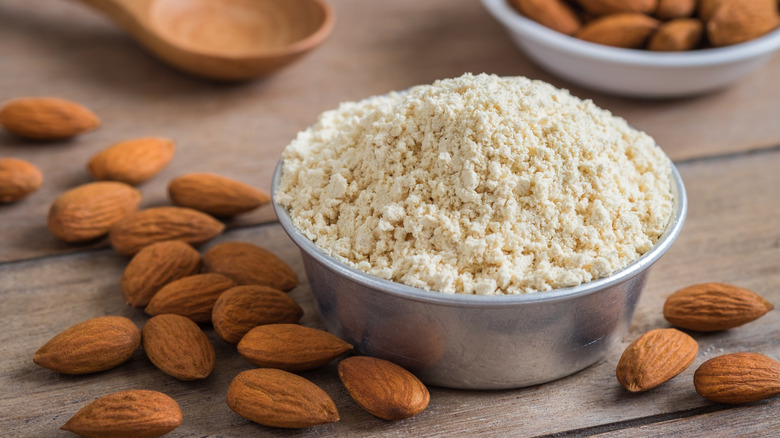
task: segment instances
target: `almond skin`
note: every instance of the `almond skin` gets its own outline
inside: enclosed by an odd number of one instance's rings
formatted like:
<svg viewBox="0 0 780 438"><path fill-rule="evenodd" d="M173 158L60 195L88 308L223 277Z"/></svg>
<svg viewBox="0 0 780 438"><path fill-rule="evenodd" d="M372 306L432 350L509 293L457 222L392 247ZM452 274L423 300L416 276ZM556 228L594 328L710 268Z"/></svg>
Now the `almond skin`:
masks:
<svg viewBox="0 0 780 438"><path fill-rule="evenodd" d="M656 329L648 332L630 344L623 353L617 365L616 376L619 382L623 387L632 392L639 392L648 390L656 387L676 376L689 367L695 359L698 351L698 344L692 337L675 329Z"/></svg>
<svg viewBox="0 0 780 438"><path fill-rule="evenodd" d="M282 323L297 323L303 314L303 309L291 298L283 292L266 286L256 285L246 285L232 288L223 293L217 300L213 308L211 321L217 334L228 343L237 344L246 333L253 328L260 325Z"/></svg>
<svg viewBox="0 0 780 438"><path fill-rule="evenodd" d="M126 390L102 396L81 409L60 428L88 438L151 438L163 435L177 428L182 423L182 413L176 401L164 394L156 391L146 390Z"/></svg>
<svg viewBox="0 0 780 438"><path fill-rule="evenodd" d="M209 273L194 275L175 280L162 288L154 295L144 310L148 315L157 315L169 313L185 316L197 323L206 323L210 322L214 304L222 293L236 285L235 281L218 274Z"/></svg>
<svg viewBox="0 0 780 438"><path fill-rule="evenodd" d="M216 356L214 349L205 333L189 318L173 314L161 314L153 317L147 321L142 330L143 347L150 361L158 368L167 374L181 380L188 381L206 378L214 369Z"/></svg>
<svg viewBox="0 0 780 438"><path fill-rule="evenodd" d="M602 15L627 12L645 13L649 14L655 11L659 0L575 0L579 4L587 11L596 15Z"/></svg>
<svg viewBox="0 0 780 438"><path fill-rule="evenodd" d="M572 35L578 31L581 26L581 21L575 12L568 4L561 0L509 0L510 4L523 15L549 28L568 35Z"/></svg>
<svg viewBox="0 0 780 438"><path fill-rule="evenodd" d="M188 243L197 244L204 242L220 234L224 229L224 224L204 213L188 208L165 206L167 207L157 207L139 211L125 217L114 225L110 231L109 238L112 246L118 254L131 256L152 243L169 240L181 240Z"/></svg>
<svg viewBox="0 0 780 438"><path fill-rule="evenodd" d="M171 139L153 137L129 140L117 143L95 154L88 163L88 170L94 179L120 181L132 185L137 185L151 178L168 165L174 156L175 144Z"/></svg>
<svg viewBox="0 0 780 438"><path fill-rule="evenodd" d="M137 326L127 318L119 316L103 316L84 321L61 332L41 347L35 354L33 360L38 365L65 374L85 374L108 370L130 359L134 352L141 343L141 334Z"/></svg>
<svg viewBox="0 0 780 438"><path fill-rule="evenodd" d="M299 280L294 271L282 260L270 252L258 246L244 242L226 242L211 247L204 255L204 271L219 273L234 279L239 285L250 285L254 284L267 286L287 292L297 286Z"/></svg>
<svg viewBox="0 0 780 438"><path fill-rule="evenodd" d="M118 182L93 182L76 187L65 192L56 199L51 206L48 214L47 225L52 234L62 240L69 243L78 243L90 241L108 234L112 227L127 216L136 211L141 201L141 195L139 191L126 184Z"/></svg>
<svg viewBox="0 0 780 438"><path fill-rule="evenodd" d="M100 123L98 117L88 109L74 102L62 99L49 97L25 97L11 100L5 103L0 110L0 124L8 131L21 137L36 140L54 140L65 139L96 128Z"/></svg>
<svg viewBox="0 0 780 438"><path fill-rule="evenodd" d="M727 0L700 0L697 9L697 14L700 19L705 23L709 21L712 17L720 5Z"/></svg>
<svg viewBox="0 0 780 438"><path fill-rule="evenodd" d="M694 14L697 4L697 0L658 0L658 5L654 13L656 17L662 20L667 20L690 17Z"/></svg>
<svg viewBox="0 0 780 438"><path fill-rule="evenodd" d="M599 44L623 48L642 48L650 36L659 27L660 21L640 13L617 13L598 18L585 24L575 36L580 39Z"/></svg>
<svg viewBox="0 0 780 438"><path fill-rule="evenodd" d="M363 409L380 418L387 420L400 420L414 416L425 410L428 405L430 398L429 392L423 383L413 374L401 367L386 360L363 356L353 356L338 362L338 372L340 379L351 396Z"/></svg>
<svg viewBox="0 0 780 438"><path fill-rule="evenodd" d="M260 367L275 368L293 372L298 372L317 368L333 360L353 348L350 344L327 332L294 324L270 324L256 327L249 331L238 344L238 352L252 363Z"/></svg>
<svg viewBox="0 0 780 438"><path fill-rule="evenodd" d="M703 332L719 331L734 328L757 319L774 308L772 304L754 292L736 286L719 283L704 283L687 287L677 291L668 297L664 303L663 312L665 318L674 326L685 329Z"/></svg>
<svg viewBox="0 0 780 438"><path fill-rule="evenodd" d="M270 427L293 428L304 428L339 421L339 415L334 402L323 390L304 378L282 370L274 369L254 369L239 373L229 387L226 400L229 407L239 415L257 423Z"/></svg>
<svg viewBox="0 0 780 438"><path fill-rule="evenodd" d="M659 29L652 35L648 43L648 49L654 51L682 51L694 49L702 39L704 32L704 25L700 20L693 18L680 18L673 19L660 25Z"/></svg>
<svg viewBox="0 0 780 438"><path fill-rule="evenodd" d="M126 301L133 307L140 308L147 306L152 297L165 285L175 280L199 273L201 265L201 256L193 247L183 241L165 241L152 244L144 248L133 257L124 271L121 281L121 291Z"/></svg>
<svg viewBox="0 0 780 438"><path fill-rule="evenodd" d="M780 362L761 354L753 353L734 353L716 357L706 361L697 369L694 375L694 384L698 394L711 401L730 404L737 404L753 402L780 395Z"/></svg>
<svg viewBox="0 0 780 438"><path fill-rule="evenodd" d="M766 34L780 26L780 14L776 0L725 0L722 4L718 5L707 24L707 34L710 42L715 46L723 46L736 44L757 38Z"/></svg>
<svg viewBox="0 0 780 438"><path fill-rule="evenodd" d="M9 157L7 158L0 158L0 203L8 203L18 201L28 196L37 190L41 185L43 181L43 177L39 169L32 164L24 160Z"/></svg>
<svg viewBox="0 0 780 438"><path fill-rule="evenodd" d="M212 173L193 173L177 177L170 182L168 188L169 197L175 205L191 208L217 216L232 216L248 212L270 202L270 196L266 192L235 180Z"/></svg>

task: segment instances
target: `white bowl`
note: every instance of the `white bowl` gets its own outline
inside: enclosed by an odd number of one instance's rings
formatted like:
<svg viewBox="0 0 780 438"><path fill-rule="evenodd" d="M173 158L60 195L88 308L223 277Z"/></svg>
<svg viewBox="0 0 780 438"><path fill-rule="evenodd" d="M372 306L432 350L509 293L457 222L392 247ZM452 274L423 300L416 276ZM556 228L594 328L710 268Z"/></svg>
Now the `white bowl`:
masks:
<svg viewBox="0 0 780 438"><path fill-rule="evenodd" d="M618 48L587 42L552 30L523 16L511 7L506 0L482 0L483 5L507 30L515 44L539 65L562 78L587 88L618 95L648 98L665 98L695 95L720 89L742 78L766 62L780 46L780 29L754 40L731 46L690 51L682 53L660 52Z"/></svg>

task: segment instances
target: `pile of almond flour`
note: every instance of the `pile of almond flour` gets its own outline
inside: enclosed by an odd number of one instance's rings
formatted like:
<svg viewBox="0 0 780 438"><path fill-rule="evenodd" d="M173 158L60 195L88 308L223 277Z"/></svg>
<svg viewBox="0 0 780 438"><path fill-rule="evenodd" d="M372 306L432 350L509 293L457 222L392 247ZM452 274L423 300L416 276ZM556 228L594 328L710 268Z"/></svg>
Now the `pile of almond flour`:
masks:
<svg viewBox="0 0 780 438"><path fill-rule="evenodd" d="M283 153L283 174L274 201L287 208L296 227L330 255L369 274L416 287L448 293L505 294L527 293L575 285L609 275L631 263L652 247L667 226L672 210L670 162L651 137L628 126L624 120L548 84L524 78L466 74L460 77L343 105L322 114L317 124L300 133Z"/></svg>

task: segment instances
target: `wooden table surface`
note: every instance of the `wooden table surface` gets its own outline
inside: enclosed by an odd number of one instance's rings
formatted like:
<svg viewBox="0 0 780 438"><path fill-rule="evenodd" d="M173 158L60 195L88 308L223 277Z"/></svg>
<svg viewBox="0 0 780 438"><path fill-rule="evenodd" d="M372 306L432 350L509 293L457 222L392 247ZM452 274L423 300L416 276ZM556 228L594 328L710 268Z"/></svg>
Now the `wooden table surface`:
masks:
<svg viewBox="0 0 780 438"><path fill-rule="evenodd" d="M545 436L780 436L780 399L733 407L709 402L694 393L692 372L704 361L719 354L754 350L780 360L780 312L774 311L757 321L726 332L695 336L701 347L695 364L675 379L648 393L629 394L614 379L615 364L626 345L648 330L668 326L660 313L665 297L681 287L704 281L726 282L752 289L780 307L780 83L780 55L732 88L697 98L656 101L632 100L595 93L550 76L529 61L511 43L497 23L473 0L384 1L332 0L338 17L334 32L322 47L280 73L259 81L229 85L204 82L161 65L105 18L75 2L7 0L0 3L0 101L20 96L51 95L79 101L95 111L103 119L100 129L66 142L34 144L0 132L0 155L30 160L43 171L45 182L39 191L19 203L0 206L0 352L0 435L18 437L69 436L58 428L82 406L101 395L126 388L159 389L178 400L185 420L170 436ZM304 374L333 397L342 417L338 423L297 431L265 428L233 414L223 401L231 378L252 366L206 328L219 356L214 374L201 382L180 382L155 369L140 350L127 364L97 375L65 376L35 366L31 359L36 349L58 332L78 322L101 315L125 315L142 326L147 316L123 303L118 284L127 259L114 254L105 241L74 247L55 240L45 227L47 207L64 190L89 181L85 167L89 156L115 142L146 135L167 136L177 141L177 154L170 166L141 187L144 207L167 204L166 183L179 173L213 171L268 190L278 155L298 131L314 122L318 113L344 102L464 73L486 72L543 79L599 104L651 134L675 161L688 189L688 220L677 242L653 269L628 334L603 360L575 375L537 387L497 391L466 391L432 388L430 408L417 417L391 424L360 410L337 380L334 364ZM238 239L264 246L283 258L305 279L300 255L279 227L269 206L228 222L228 231L211 243ZM321 328L306 281L290 294L306 309L302 324Z"/></svg>

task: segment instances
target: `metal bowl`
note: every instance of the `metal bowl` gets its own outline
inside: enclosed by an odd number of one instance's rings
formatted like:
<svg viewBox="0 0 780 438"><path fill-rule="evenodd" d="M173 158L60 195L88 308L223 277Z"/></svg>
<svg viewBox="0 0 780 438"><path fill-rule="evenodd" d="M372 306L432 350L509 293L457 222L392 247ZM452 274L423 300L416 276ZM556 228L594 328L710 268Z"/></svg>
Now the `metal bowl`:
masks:
<svg viewBox="0 0 780 438"><path fill-rule="evenodd" d="M683 183L676 169L672 164L674 207L671 219L663 235L653 248L627 267L608 277L577 286L524 295L485 296L432 292L375 277L348 266L328 255L294 226L286 209L273 201L273 206L283 229L300 249L308 279L322 320L328 330L356 346L362 354L390 360L410 370L427 384L462 389L493 389L523 387L551 381L579 371L602 358L627 331L651 265L669 249L682 228L687 208L687 199ZM280 160L274 172L272 190L275 195L281 177L282 165Z"/></svg>

